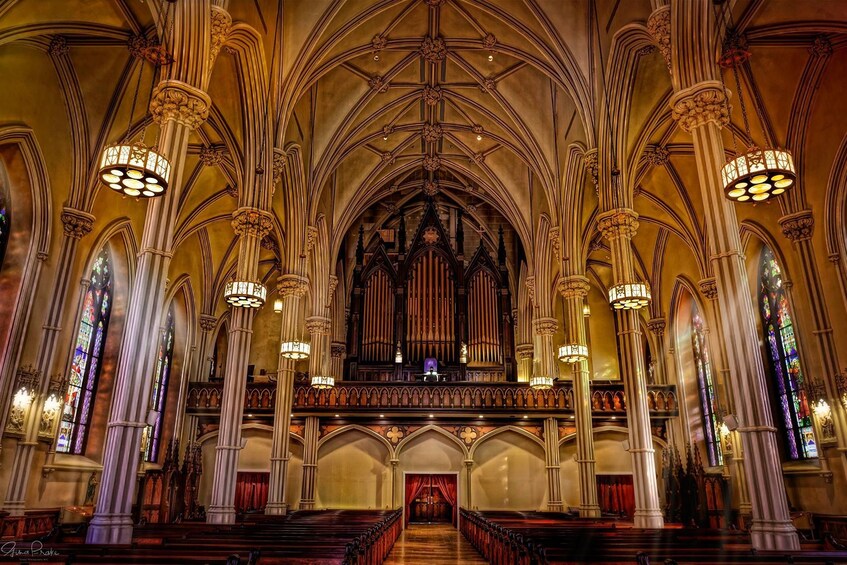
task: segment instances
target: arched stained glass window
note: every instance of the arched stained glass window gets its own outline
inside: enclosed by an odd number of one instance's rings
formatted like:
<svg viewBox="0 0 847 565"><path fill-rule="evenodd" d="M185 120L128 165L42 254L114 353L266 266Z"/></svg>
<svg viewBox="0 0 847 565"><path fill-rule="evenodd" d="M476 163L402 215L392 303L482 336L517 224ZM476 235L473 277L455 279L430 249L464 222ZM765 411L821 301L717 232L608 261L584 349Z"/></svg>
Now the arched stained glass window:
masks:
<svg viewBox="0 0 847 565"><path fill-rule="evenodd" d="M765 246L761 252L759 302L765 340L776 397L777 408L779 413L775 415L785 433L786 452L789 458L794 460L818 457L817 444L814 433L810 405L802 386L803 380L792 320L784 287L780 268L771 249Z"/></svg>
<svg viewBox="0 0 847 565"><path fill-rule="evenodd" d="M11 224L10 201L8 191L8 187L0 179L0 269L2 267L6 249L10 234Z"/></svg>
<svg viewBox="0 0 847 565"><path fill-rule="evenodd" d="M148 426L146 431L147 439L145 449L145 461L154 462L158 455L161 436L161 432L168 386L172 363L174 339L174 320L173 305L168 312L165 326L159 344L151 398L151 409L157 412L157 420L152 426Z"/></svg>
<svg viewBox="0 0 847 565"><path fill-rule="evenodd" d="M720 439L720 424L717 413L717 392L712 379L710 360L704 324L696 305L692 305L691 332L691 340L692 350L697 377L700 406L703 422L704 436L710 465L714 466L723 465L723 457Z"/></svg>
<svg viewBox="0 0 847 565"><path fill-rule="evenodd" d="M96 259L90 277L90 283L84 299L81 319L71 366L57 443L57 452L83 454L86 443L90 417L96 392L96 385L100 371L108 327L112 297L112 271L109 251L104 247Z"/></svg>

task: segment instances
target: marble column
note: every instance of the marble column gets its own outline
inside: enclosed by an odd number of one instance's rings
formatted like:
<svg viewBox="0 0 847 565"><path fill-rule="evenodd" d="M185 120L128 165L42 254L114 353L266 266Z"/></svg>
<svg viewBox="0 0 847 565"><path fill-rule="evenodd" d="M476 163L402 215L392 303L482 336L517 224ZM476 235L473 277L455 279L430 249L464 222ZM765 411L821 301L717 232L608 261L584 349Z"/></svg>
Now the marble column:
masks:
<svg viewBox="0 0 847 565"><path fill-rule="evenodd" d="M572 365L572 380L574 393L578 475L580 496L579 511L581 517L599 517L601 513L597 496L597 488L595 468L596 464L594 447L590 379L587 360ZM560 279L559 290L565 301L566 323L573 341L578 344L587 344L586 331L586 317L583 311L584 300L590 288L590 283L586 277L579 275L573 275Z"/></svg>
<svg viewBox="0 0 847 565"><path fill-rule="evenodd" d="M652 433L647 401L646 375L638 310L616 310L621 371L626 400L630 450L632 461L635 499L634 525L640 528L663 528L663 518L660 506ZM635 281L631 240L638 228L637 214L630 208L615 208L598 215L598 228L610 244L614 284L618 284Z"/></svg>
<svg viewBox="0 0 847 565"><path fill-rule="evenodd" d="M830 408L837 439L837 451L842 459L842 467L847 474L847 415L838 393L836 377L839 373L839 362L827 305L812 245L812 239L814 227L814 219L811 209L783 216L779 221L783 233L792 243L800 259L802 267L800 271L809 294L813 325L812 331L818 346L818 353L823 374L820 380L824 388L822 392ZM825 460L826 455L818 437L819 456ZM815 402L821 399L810 397L809 402ZM806 390L809 395L819 391Z"/></svg>
<svg viewBox="0 0 847 565"><path fill-rule="evenodd" d="M647 325L650 332L654 334L656 347L652 353L653 368L652 366L652 380L651 384L668 384L667 372L665 365L666 354L664 336L666 325L665 319L661 317L657 317L648 320Z"/></svg>
<svg viewBox="0 0 847 565"><path fill-rule="evenodd" d="M296 361L279 355L274 418L274 427L272 440L268 500L266 507L266 514L283 515L288 512L288 504L284 501L288 485L288 468L290 457L290 426L293 403L295 368ZM281 342L297 339L300 334L301 318L301 310L300 303L308 289L308 279L294 274L280 276L279 292L282 302Z"/></svg>
<svg viewBox="0 0 847 565"><path fill-rule="evenodd" d="M541 317L533 319L533 326L535 334L535 339L534 360L538 362L537 370L541 376L549 376L555 380L558 375L558 372L556 352L553 345L553 338L558 328L558 323L555 318L547 317Z"/></svg>
<svg viewBox="0 0 847 565"><path fill-rule="evenodd" d="M544 419L544 436L545 454L548 485L548 502L547 509L551 512L562 512L564 505L562 498L560 467L559 438L558 431L558 419L551 417Z"/></svg>
<svg viewBox="0 0 847 565"><path fill-rule="evenodd" d="M317 467L319 432L319 418L315 416L306 417L304 436L304 452L300 509L305 510L315 509L315 494Z"/></svg>
<svg viewBox="0 0 847 565"><path fill-rule="evenodd" d="M720 128L727 124L729 114L723 85L716 81L705 81L677 91L671 102L674 117L682 129L692 135L704 210L710 257L716 281L719 316L730 378L729 383L738 421L742 447L746 457L744 466L751 497L752 515L751 535L753 547L765 550L799 550L799 540L790 518L783 479L776 434L769 404L765 374L749 290L747 272L742 254L737 220L732 203L724 197L720 173L725 161L725 155ZM702 17L708 17L710 12L701 6Z"/></svg>
<svg viewBox="0 0 847 565"><path fill-rule="evenodd" d="M165 295L165 283L172 254L173 240L183 181L183 171L190 134L207 118L211 102L206 93L183 82L166 79L154 89L150 108L154 117L161 125L159 151L171 160L170 188L163 196L153 199L148 203L135 274L126 314L125 331L122 337L120 357L114 380L113 395L103 455L103 470L95 511L86 538L88 543L126 544L131 541L132 533L131 509L134 498L142 432L145 428L151 391L150 381L154 373L160 325Z"/></svg>
<svg viewBox="0 0 847 565"><path fill-rule="evenodd" d="M45 401L49 398L50 377L59 343L59 336L63 326L62 313L66 306L73 266L79 240L91 231L94 217L86 212L65 207L61 214L64 236L58 256L58 262L50 296L57 297L50 304L43 324L34 367L39 380L38 387L22 422L21 430L23 437L17 442L3 508L13 516L23 515L26 504L25 499L31 473L33 457L38 444L39 434L47 433L52 436L57 423L61 416L61 407L53 416L51 427L45 431L43 423ZM59 400L63 400L65 391L60 392Z"/></svg>
<svg viewBox="0 0 847 565"><path fill-rule="evenodd" d="M518 382L529 382L533 369L533 360L534 348L532 344L521 344L516 347L516 355L518 359Z"/></svg>
<svg viewBox="0 0 847 565"><path fill-rule="evenodd" d="M221 402L220 421L216 448L211 501L207 513L207 523L228 524L234 523L236 517L235 496L239 455L242 448L241 430L247 382L247 370L252 339L252 325L257 309L232 306L231 310L225 375ZM240 207L233 214L232 226L238 238L239 247L235 278L239 281L256 281L260 279L258 271L262 238L272 231L273 219L271 214L258 208Z"/></svg>

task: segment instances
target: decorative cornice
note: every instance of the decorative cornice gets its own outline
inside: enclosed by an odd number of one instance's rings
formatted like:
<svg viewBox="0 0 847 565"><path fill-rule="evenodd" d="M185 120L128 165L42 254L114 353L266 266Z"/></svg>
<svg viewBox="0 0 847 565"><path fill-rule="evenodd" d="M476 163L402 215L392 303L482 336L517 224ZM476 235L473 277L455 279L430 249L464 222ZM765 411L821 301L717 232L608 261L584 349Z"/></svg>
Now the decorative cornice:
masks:
<svg viewBox="0 0 847 565"><path fill-rule="evenodd" d="M690 133L694 129L711 122L720 127L726 126L729 122L729 110L728 101L723 85L715 81L706 81L676 93L671 100L672 113L673 119L677 121L683 130Z"/></svg>
<svg viewBox="0 0 847 565"><path fill-rule="evenodd" d="M653 38L669 69L671 68L671 15L670 6L669 5L658 8L650 15L647 22L647 29L649 34Z"/></svg>
<svg viewBox="0 0 847 565"><path fill-rule="evenodd" d="M648 320L647 325L650 331L657 336L662 337L664 333L666 326L666 322L664 318L655 318Z"/></svg>
<svg viewBox="0 0 847 565"><path fill-rule="evenodd" d="M787 215L779 219L779 223L783 234L792 242L798 242L808 240L812 238L814 226L814 219L811 210L804 210L799 212Z"/></svg>
<svg viewBox="0 0 847 565"><path fill-rule="evenodd" d="M281 297L293 297L302 298L308 290L309 282L308 278L299 275L291 274L287 274L280 277L278 283L278 292Z"/></svg>
<svg viewBox="0 0 847 565"><path fill-rule="evenodd" d="M611 240L622 237L631 238L636 234L639 224L637 220L638 215L634 210L627 208L617 208L601 214L597 218L597 225L598 229L607 240Z"/></svg>
<svg viewBox="0 0 847 565"><path fill-rule="evenodd" d="M92 231L93 225L95 218L93 215L76 209L65 207L62 211L60 218L63 225L63 229L65 236L74 239L80 239Z"/></svg>
<svg viewBox="0 0 847 565"><path fill-rule="evenodd" d="M305 327L310 335L329 335L331 328L331 319L326 317L318 316L313 316L306 319Z"/></svg>
<svg viewBox="0 0 847 565"><path fill-rule="evenodd" d="M206 314L201 314L199 318L199 322L200 328L204 331L208 332L213 331L217 323L217 319L215 316Z"/></svg>
<svg viewBox="0 0 847 565"><path fill-rule="evenodd" d="M238 208L232 215L231 225L236 234L240 236L245 235L257 236L260 240L273 230L273 219L270 213L254 208Z"/></svg>
<svg viewBox="0 0 847 565"><path fill-rule="evenodd" d="M150 110L154 120L160 124L165 121L172 120L194 129L198 127L208 118L211 102L209 95L199 89L180 81L169 79L159 83L154 89L151 97Z"/></svg>
<svg viewBox="0 0 847 565"><path fill-rule="evenodd" d="M565 299L575 298L582 300L588 293L590 289L590 283L588 278L580 275L573 275L568 277L564 277L559 280L558 289L560 293Z"/></svg>
<svg viewBox="0 0 847 565"><path fill-rule="evenodd" d="M558 328L558 321L554 318L548 318L538 318L533 321L533 327L537 336L538 335L544 336L547 335L554 335Z"/></svg>
<svg viewBox="0 0 847 565"><path fill-rule="evenodd" d="M711 300L715 300L718 296L718 292L716 280L713 276L699 281L698 285L700 289L700 291L707 299Z"/></svg>

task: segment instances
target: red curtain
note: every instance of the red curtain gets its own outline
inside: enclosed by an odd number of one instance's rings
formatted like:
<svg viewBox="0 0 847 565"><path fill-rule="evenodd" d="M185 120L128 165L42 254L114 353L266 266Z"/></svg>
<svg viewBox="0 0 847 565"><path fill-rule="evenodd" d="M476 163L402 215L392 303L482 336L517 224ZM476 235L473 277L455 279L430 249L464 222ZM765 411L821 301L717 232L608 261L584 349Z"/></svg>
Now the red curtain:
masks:
<svg viewBox="0 0 847 565"><path fill-rule="evenodd" d="M405 492L405 525L408 526L411 512L411 503L417 496L421 490L428 486L428 475L408 474L406 475Z"/></svg>
<svg viewBox="0 0 847 565"><path fill-rule="evenodd" d="M457 523L457 511L458 507L457 502L457 492L456 475L432 475L432 486L439 489L447 502L452 506L452 523L455 527Z"/></svg>
<svg viewBox="0 0 847 565"><path fill-rule="evenodd" d="M633 481L632 475L597 475L597 481L598 495L600 507L603 512L624 515L630 518L634 516L635 505Z"/></svg>
<svg viewBox="0 0 847 565"><path fill-rule="evenodd" d="M238 472L237 479L235 497L235 506L237 512L242 512L259 511L264 509L267 503L269 482L269 473L263 472Z"/></svg>

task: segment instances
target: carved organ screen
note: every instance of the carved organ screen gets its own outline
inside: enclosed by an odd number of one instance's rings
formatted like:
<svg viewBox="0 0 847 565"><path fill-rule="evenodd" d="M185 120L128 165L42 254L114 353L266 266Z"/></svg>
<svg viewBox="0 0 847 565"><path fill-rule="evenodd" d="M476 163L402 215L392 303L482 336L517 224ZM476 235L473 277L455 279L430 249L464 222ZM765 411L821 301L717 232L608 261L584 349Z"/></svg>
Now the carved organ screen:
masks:
<svg viewBox="0 0 847 565"><path fill-rule="evenodd" d="M455 315L454 300L454 279L447 261L439 254L430 249L419 257L411 268L408 280L407 325L406 331L407 341L407 353L411 362L421 362L428 357L436 357L440 362L455 363L455 347L456 339L454 319Z"/></svg>
<svg viewBox="0 0 847 565"><path fill-rule="evenodd" d="M486 270L480 269L473 274L470 281L468 296L468 366L488 366L502 364L502 349L500 336L498 286L493 277Z"/></svg>
<svg viewBox="0 0 847 565"><path fill-rule="evenodd" d="M393 355L393 323L394 289L390 277L383 268L378 268L367 279L364 291L364 309L362 337L362 361L379 361L384 362L390 360Z"/></svg>

